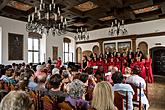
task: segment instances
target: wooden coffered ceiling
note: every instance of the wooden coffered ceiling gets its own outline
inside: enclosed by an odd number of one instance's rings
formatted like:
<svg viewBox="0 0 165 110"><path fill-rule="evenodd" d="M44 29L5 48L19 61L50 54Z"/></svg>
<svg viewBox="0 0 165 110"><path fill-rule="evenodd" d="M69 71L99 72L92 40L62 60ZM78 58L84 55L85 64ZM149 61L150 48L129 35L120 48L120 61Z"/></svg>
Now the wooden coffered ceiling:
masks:
<svg viewBox="0 0 165 110"><path fill-rule="evenodd" d="M165 16L165 0L55 0L55 4L56 3L61 7L62 13L67 19L68 23L68 31L72 32L76 32L76 29L82 27L86 27L89 29L87 30L92 30L104 28L108 27L114 19L115 18L120 19L118 20L124 19L126 24L140 22L157 19L164 18ZM0 16L2 16L6 17L23 21L27 22L27 15L34 11L34 6L39 5L39 0L0 0ZM49 3L52 1L50 0L44 0L45 3Z"/></svg>

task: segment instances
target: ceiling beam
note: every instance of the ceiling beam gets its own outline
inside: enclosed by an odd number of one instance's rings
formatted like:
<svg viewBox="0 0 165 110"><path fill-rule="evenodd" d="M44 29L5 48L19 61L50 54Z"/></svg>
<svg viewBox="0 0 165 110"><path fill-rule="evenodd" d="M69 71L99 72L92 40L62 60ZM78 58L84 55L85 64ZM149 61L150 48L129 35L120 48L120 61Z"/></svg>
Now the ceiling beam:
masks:
<svg viewBox="0 0 165 110"><path fill-rule="evenodd" d="M10 0L3 0L3 1L0 5L0 10L1 10L7 5Z"/></svg>

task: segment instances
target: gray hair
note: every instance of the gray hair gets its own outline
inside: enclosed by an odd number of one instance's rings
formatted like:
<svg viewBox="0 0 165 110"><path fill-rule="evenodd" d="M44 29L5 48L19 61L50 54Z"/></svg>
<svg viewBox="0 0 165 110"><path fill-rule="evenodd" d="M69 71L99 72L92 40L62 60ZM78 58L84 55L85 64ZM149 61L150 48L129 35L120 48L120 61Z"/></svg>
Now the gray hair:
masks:
<svg viewBox="0 0 165 110"><path fill-rule="evenodd" d="M85 86L83 82L77 79L74 80L70 83L67 85L67 91L69 95L70 96L75 99L82 98L82 97L85 92Z"/></svg>
<svg viewBox="0 0 165 110"><path fill-rule="evenodd" d="M33 110L35 109L31 107L33 107L32 105L32 101L31 101L26 93L27 92L21 91L12 91L8 93L2 100L0 104L0 110L29 110L29 109Z"/></svg>

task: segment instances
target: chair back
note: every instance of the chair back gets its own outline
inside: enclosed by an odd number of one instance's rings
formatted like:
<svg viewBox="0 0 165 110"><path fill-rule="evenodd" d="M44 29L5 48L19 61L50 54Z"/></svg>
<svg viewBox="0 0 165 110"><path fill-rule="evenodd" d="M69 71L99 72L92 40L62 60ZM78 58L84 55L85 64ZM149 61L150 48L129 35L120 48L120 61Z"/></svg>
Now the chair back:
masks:
<svg viewBox="0 0 165 110"><path fill-rule="evenodd" d="M134 104L135 107L139 107L139 110L141 110L142 105L141 102L141 94L142 96L141 89L141 84L140 82L139 86L137 86L131 83L129 83L133 89L135 93L133 96L133 100L132 98L133 102L137 103L135 102L138 102L138 104Z"/></svg>
<svg viewBox="0 0 165 110"><path fill-rule="evenodd" d="M62 110L74 110L74 108L72 108L72 106L68 103L64 101L64 102L58 104L58 107Z"/></svg>
<svg viewBox="0 0 165 110"><path fill-rule="evenodd" d="M125 96L120 93L117 91L115 91L114 94L114 102L115 106L119 109L117 110L125 110L124 108L126 108L126 110L129 110L128 109L128 93L126 90L126 95ZM125 103L124 105L124 100L126 100L126 106L124 107Z"/></svg>
<svg viewBox="0 0 165 110"><path fill-rule="evenodd" d="M41 96L42 105L41 110L53 110L53 100L50 99L48 95L47 97L46 95L42 97Z"/></svg>

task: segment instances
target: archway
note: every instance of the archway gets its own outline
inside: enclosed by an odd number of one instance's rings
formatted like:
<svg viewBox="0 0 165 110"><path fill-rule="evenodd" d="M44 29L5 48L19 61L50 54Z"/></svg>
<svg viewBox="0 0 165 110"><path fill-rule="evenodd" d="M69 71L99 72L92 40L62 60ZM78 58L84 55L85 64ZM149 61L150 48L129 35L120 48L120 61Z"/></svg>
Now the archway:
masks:
<svg viewBox="0 0 165 110"><path fill-rule="evenodd" d="M89 58L92 53L92 51L88 50L86 50L82 52L83 54L84 55L85 55Z"/></svg>
<svg viewBox="0 0 165 110"><path fill-rule="evenodd" d="M96 53L98 57L99 55L99 47L96 45L92 47L94 48L92 49L93 53Z"/></svg>
<svg viewBox="0 0 165 110"><path fill-rule="evenodd" d="M82 55L82 51L81 47L78 47L76 50L76 61L77 63L81 63Z"/></svg>
<svg viewBox="0 0 165 110"><path fill-rule="evenodd" d="M153 61L152 59L152 63L153 73L156 75L164 75L165 77L165 47L161 46L159 47L154 47L150 49L151 54Z"/></svg>
<svg viewBox="0 0 165 110"><path fill-rule="evenodd" d="M143 52L145 58L147 54L148 56L148 44L145 42L143 41L138 44L139 49Z"/></svg>

